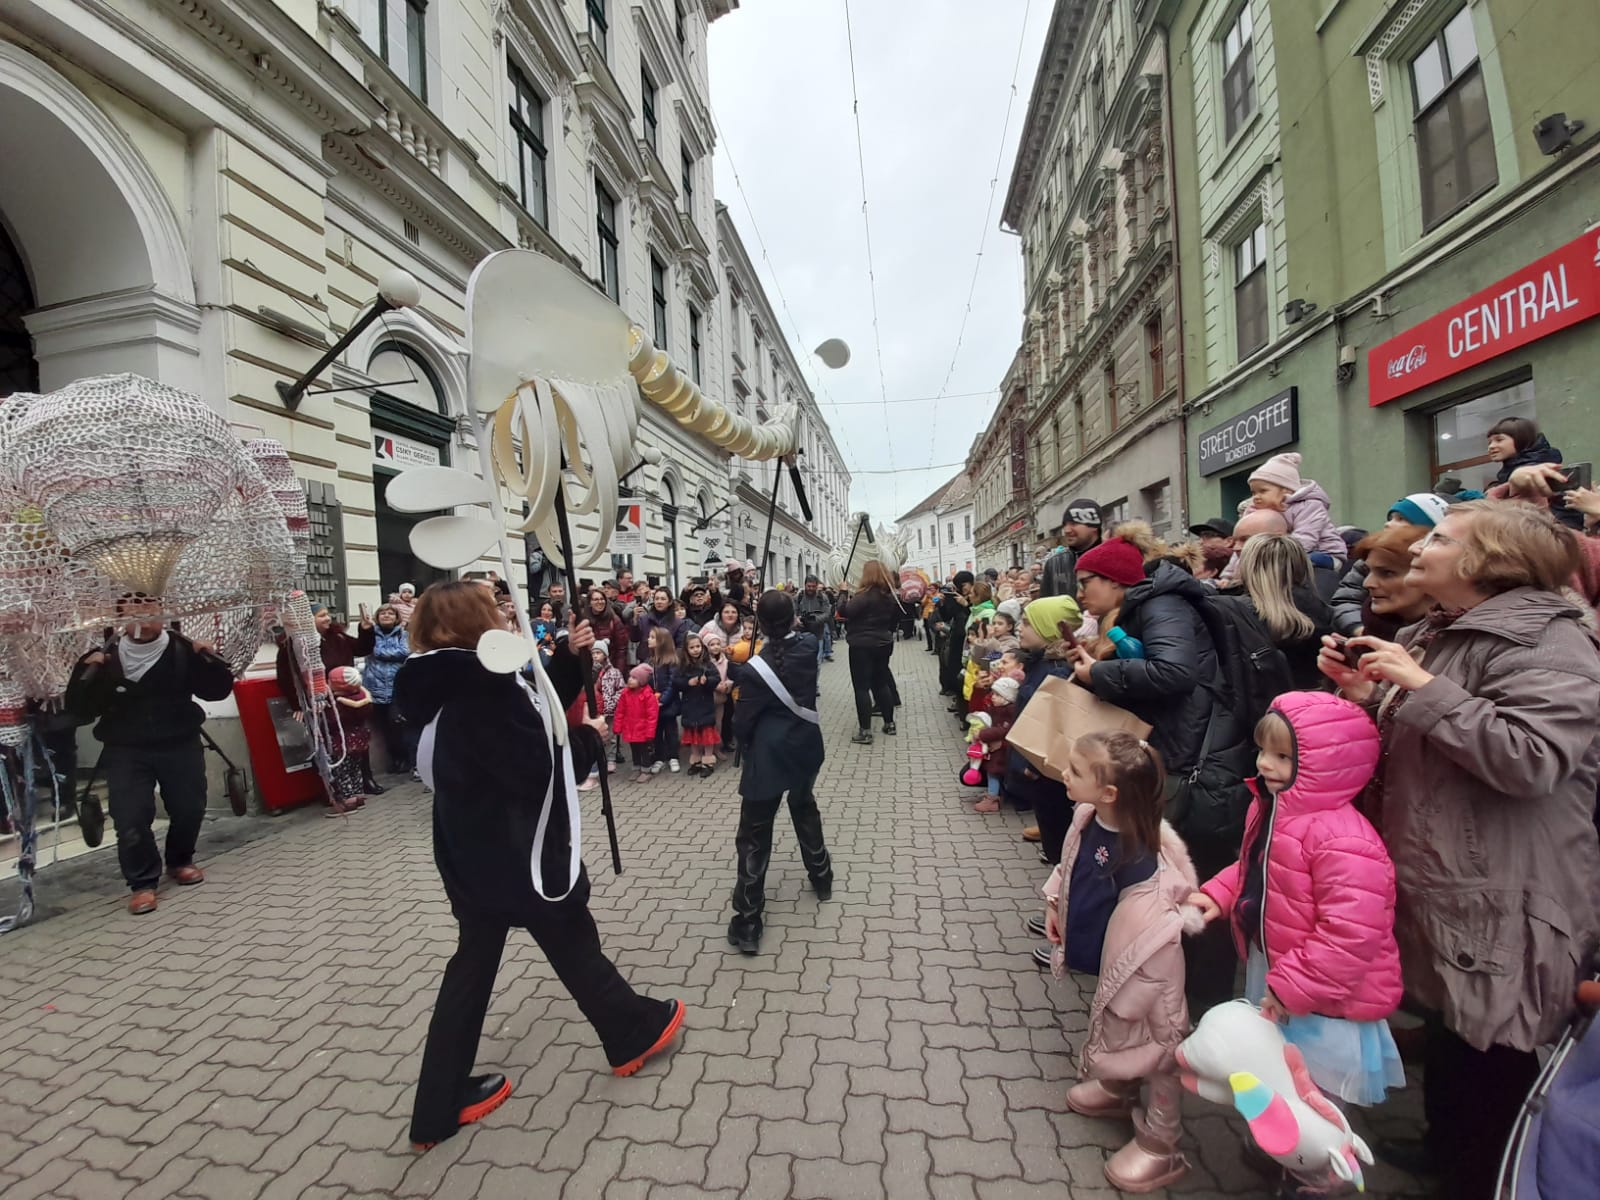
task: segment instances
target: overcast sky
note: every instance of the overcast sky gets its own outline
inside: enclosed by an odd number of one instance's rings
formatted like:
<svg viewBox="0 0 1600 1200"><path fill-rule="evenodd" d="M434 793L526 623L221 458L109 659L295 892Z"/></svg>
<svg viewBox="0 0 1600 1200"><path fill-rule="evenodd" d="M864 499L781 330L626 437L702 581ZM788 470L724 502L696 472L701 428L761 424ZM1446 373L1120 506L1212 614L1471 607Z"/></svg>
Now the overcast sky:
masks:
<svg viewBox="0 0 1600 1200"><path fill-rule="evenodd" d="M995 406L998 385L1015 352L1022 318L1020 241L999 229L1000 214L1052 5L1046 0L854 0L850 7L882 354L882 388L873 330L844 0L742 0L740 7L711 26L709 67L714 115L720 130L715 163L717 197L727 205L852 473L851 508L870 511L875 522L891 523L960 468L929 469L931 465L961 463ZM821 367L810 351L827 337L841 337L851 345L853 360L839 372ZM945 386L982 238L983 257L960 352ZM1005 117L1020 43L1022 56L1008 127ZM991 208L989 195L998 155L1002 159Z"/></svg>

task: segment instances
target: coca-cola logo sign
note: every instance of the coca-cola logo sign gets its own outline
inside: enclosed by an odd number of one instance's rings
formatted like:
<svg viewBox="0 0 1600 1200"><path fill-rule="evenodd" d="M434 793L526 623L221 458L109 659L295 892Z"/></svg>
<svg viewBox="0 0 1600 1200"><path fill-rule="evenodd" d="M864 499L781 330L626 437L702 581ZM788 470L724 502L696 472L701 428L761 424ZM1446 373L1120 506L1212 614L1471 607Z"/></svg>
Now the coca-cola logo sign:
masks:
<svg viewBox="0 0 1600 1200"><path fill-rule="evenodd" d="M1391 379L1401 378L1425 366L1428 360L1427 348L1421 344L1416 344L1406 353L1389 361L1386 375Z"/></svg>

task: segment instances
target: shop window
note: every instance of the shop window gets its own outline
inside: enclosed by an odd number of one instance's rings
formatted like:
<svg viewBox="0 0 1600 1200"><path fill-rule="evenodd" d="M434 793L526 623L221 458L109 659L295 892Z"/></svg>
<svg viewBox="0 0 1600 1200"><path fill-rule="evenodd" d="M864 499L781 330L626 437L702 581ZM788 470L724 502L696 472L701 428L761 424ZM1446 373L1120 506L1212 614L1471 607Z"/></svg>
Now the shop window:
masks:
<svg viewBox="0 0 1600 1200"><path fill-rule="evenodd" d="M1432 414L1432 458L1433 478L1426 482L1431 486L1442 473L1460 477L1464 488L1483 490L1495 481L1500 465L1489 460L1486 452L1487 432L1496 422L1507 417L1519 417L1536 420L1533 380L1528 379L1453 405Z"/></svg>
<svg viewBox="0 0 1600 1200"><path fill-rule="evenodd" d="M1230 143L1255 112L1256 102L1253 57L1253 20L1250 4L1247 0L1226 30L1222 38L1224 141Z"/></svg>
<svg viewBox="0 0 1600 1200"><path fill-rule="evenodd" d="M1415 113L1415 129L1424 229L1430 229L1496 185L1498 177L1488 100L1469 9L1464 7L1409 61Z"/></svg>
<svg viewBox="0 0 1600 1200"><path fill-rule="evenodd" d="M1237 358L1241 361L1264 346L1268 339L1268 313L1265 224L1261 222L1234 247L1234 299Z"/></svg>

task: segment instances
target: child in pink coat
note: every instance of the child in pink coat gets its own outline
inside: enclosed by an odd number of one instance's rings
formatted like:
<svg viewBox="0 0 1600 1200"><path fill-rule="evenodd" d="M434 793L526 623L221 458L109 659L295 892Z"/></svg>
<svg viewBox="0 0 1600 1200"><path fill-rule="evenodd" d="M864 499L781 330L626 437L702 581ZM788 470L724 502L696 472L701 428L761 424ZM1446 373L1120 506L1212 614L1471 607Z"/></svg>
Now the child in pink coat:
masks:
<svg viewBox="0 0 1600 1200"><path fill-rule="evenodd" d="M1133 1118L1135 1137L1107 1159L1103 1169L1108 1181L1124 1192L1147 1193L1180 1180L1190 1168L1179 1148L1181 1088L1176 1073L1176 1049L1189 1032L1182 934L1203 928L1197 912L1183 904L1198 881L1185 845L1163 818L1165 773L1157 752L1129 733L1094 733L1078 738L1069 753L1065 784L1077 805L1058 866L1045 886L1047 938L1053 943L1052 966L1057 978L1067 969L1099 975L1079 1062L1081 1081L1067 1091L1067 1106L1085 1117ZM1145 1108L1136 1109L1142 1088L1149 1094Z"/></svg>
<svg viewBox="0 0 1600 1200"><path fill-rule="evenodd" d="M1315 480L1303 480L1299 471L1302 455L1290 452L1273 456L1250 474L1248 481L1252 497L1246 509L1268 509L1281 512L1288 523L1291 536L1305 548L1308 554L1324 553L1341 560L1348 558L1348 548L1331 519L1329 496Z"/></svg>
<svg viewBox="0 0 1600 1200"><path fill-rule="evenodd" d="M1366 1106L1382 1101L1386 1088L1404 1085L1403 1070L1385 1019L1397 1008L1403 989L1395 934L1395 871L1379 834L1352 804L1372 775L1379 756L1379 736L1369 716L1356 704L1322 692L1290 692L1279 697L1256 727L1258 777L1249 784L1256 798L1248 817L1239 860L1216 875L1189 899L1207 919L1229 918L1237 948L1247 964L1246 998L1281 1023L1286 1039L1300 1048L1314 1082L1332 1097Z"/></svg>

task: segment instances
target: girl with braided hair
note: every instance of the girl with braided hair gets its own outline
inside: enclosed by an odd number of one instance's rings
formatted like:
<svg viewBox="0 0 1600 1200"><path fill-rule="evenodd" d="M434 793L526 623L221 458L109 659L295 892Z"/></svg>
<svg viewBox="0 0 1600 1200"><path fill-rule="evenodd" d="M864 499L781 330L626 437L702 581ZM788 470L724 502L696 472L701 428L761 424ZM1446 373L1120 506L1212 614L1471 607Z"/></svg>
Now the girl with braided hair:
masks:
<svg viewBox="0 0 1600 1200"><path fill-rule="evenodd" d="M737 873L728 938L743 954L757 954L761 935L765 877L771 852L773 824L785 792L803 863L820 900L830 899L833 875L813 786L825 754L816 706L818 669L817 638L795 630L794 599L780 591L767 591L757 603L757 620L766 643L746 661L730 663L728 677L740 690L734 717L734 735L742 747L741 810L736 840Z"/></svg>

